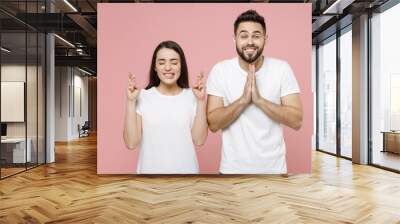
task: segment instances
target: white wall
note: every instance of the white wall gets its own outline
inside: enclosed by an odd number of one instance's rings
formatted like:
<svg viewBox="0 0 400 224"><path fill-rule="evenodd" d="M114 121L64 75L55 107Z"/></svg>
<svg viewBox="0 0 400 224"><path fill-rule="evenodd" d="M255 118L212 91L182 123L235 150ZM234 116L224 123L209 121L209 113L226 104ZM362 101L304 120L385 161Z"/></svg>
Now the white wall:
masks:
<svg viewBox="0 0 400 224"><path fill-rule="evenodd" d="M7 65L2 65L1 68L1 81L18 81L25 82L26 69L25 65L11 64ZM25 137L25 123L23 122L12 122L7 124L7 136L10 137ZM32 67L28 67L28 71L32 69ZM5 110L8 108L1 108L1 110Z"/></svg>
<svg viewBox="0 0 400 224"><path fill-rule="evenodd" d="M44 163L44 159L45 141L44 136L45 132L44 128L45 124L44 115L44 102L45 98L44 93L45 92L43 79L44 77L41 66L34 66L28 65L26 68L25 64L12 64L3 64L1 67L2 82L22 82L26 83L26 107L24 101L21 113L26 113L26 121L20 122L7 122L7 137L12 138L23 138L27 136L31 143L30 147L32 152L32 161L36 162L36 158L39 159L38 163ZM2 112L13 109L3 106L1 109ZM7 95L2 95L2 98L8 98ZM12 113L16 113L16 111L7 111ZM37 153L40 155L37 157Z"/></svg>
<svg viewBox="0 0 400 224"><path fill-rule="evenodd" d="M83 125L88 119L88 78L77 69L70 67L56 67L56 78L55 109L55 122L56 124L55 141L67 141L79 138L78 128L78 124ZM79 107L81 104L81 112L80 114Z"/></svg>
<svg viewBox="0 0 400 224"><path fill-rule="evenodd" d="M70 135L72 135L72 138L79 138L78 127L78 123L81 127L85 121L88 121L88 78L81 76L82 73L75 69L74 72L74 79L73 86L74 86L72 94L71 98L74 102L71 101L71 112L71 130Z"/></svg>
<svg viewBox="0 0 400 224"><path fill-rule="evenodd" d="M55 70L55 141L68 141L68 124L69 110L68 112L69 105L68 101L69 99L68 92L69 92L68 88L70 81L69 72L69 68L65 67L56 67Z"/></svg>
<svg viewBox="0 0 400 224"><path fill-rule="evenodd" d="M1 81L18 82L26 82L25 78L27 71L28 80L28 84L36 86L36 81L31 76L36 76L36 66L29 66L25 67L25 65L11 64L1 65ZM28 138L30 135L34 131L36 137L36 123L37 117L36 113L31 112L36 110L37 105L36 92L36 87L34 88L27 88L27 106L31 106L31 108L27 108L28 128ZM26 122L7 122L7 137L25 137L25 130ZM7 110L7 108L1 108L1 110ZM5 95L1 97L6 97ZM30 103L35 102L32 104ZM34 124L31 123L34 122Z"/></svg>

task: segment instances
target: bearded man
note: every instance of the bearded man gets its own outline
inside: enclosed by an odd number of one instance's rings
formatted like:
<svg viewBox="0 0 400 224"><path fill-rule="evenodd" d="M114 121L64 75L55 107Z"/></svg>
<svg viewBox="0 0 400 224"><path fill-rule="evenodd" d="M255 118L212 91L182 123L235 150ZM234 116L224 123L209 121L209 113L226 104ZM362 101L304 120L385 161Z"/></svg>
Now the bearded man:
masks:
<svg viewBox="0 0 400 224"><path fill-rule="evenodd" d="M297 81L289 64L285 61L264 56L263 52L268 37L264 18L254 10L249 10L239 15L234 24L234 38L238 57L222 61L214 65L208 77L207 86L208 99L207 108L207 118L210 130L214 132L222 129L222 142L220 170L220 174L287 174L286 157L286 149L284 140L282 124L296 130L301 129L303 116L301 99L299 95L300 91Z"/></svg>

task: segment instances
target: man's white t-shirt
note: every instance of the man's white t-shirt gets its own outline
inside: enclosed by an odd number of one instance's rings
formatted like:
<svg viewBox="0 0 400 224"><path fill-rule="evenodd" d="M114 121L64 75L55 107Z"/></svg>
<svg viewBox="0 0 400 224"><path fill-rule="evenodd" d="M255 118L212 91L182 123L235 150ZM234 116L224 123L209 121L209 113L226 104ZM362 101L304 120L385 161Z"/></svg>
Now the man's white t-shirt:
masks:
<svg viewBox="0 0 400 224"><path fill-rule="evenodd" d="M191 130L196 113L197 101L191 89L184 89L177 95L172 96L164 95L154 87L147 90L141 90L138 98L136 111L142 118L142 139L139 147L140 151L137 169L137 174L195 174L199 173L198 163L194 145L192 139Z"/></svg>
<svg viewBox="0 0 400 224"><path fill-rule="evenodd" d="M287 172L286 161L286 151L283 132L281 125L268 117L262 110L253 104L250 104L235 121L226 128L222 130L222 151L220 168L220 172L224 174L279 174ZM289 64L282 60L271 58L265 58L262 66L256 73L256 81L259 92L263 98L277 104L281 104L281 97L300 92L298 84L291 68ZM207 93L214 96L222 97L224 101L224 106L228 106L242 96L247 77L247 72L242 69L239 64L239 59L236 57L216 64L212 69L208 77L207 86Z"/></svg>

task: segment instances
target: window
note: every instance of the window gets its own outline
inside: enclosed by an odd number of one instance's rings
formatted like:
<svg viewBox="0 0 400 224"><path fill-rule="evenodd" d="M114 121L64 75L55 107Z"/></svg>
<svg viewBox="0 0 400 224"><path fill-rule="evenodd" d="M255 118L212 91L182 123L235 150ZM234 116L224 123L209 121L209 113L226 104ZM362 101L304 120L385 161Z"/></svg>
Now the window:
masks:
<svg viewBox="0 0 400 224"><path fill-rule="evenodd" d="M352 158L352 35L351 26L343 31L340 37L340 123L340 141L341 145L340 148L341 156Z"/></svg>
<svg viewBox="0 0 400 224"><path fill-rule="evenodd" d="M392 132L400 129L400 66L398 53L400 52L400 31L398 28L398 21L400 21L400 4L399 4L379 14L374 14L371 20L371 38L372 42L371 57L372 61L371 82L371 97L370 102L372 110L371 113L371 121L372 153L371 155L372 163L376 165L386 167L391 169L400 170L400 151L387 150L390 144L395 149L400 149L400 141L395 139L400 139L400 133Z"/></svg>
<svg viewBox="0 0 400 224"><path fill-rule="evenodd" d="M318 52L318 91L318 128L318 149L324 151L332 153L336 153L336 36L333 36L324 43L319 45Z"/></svg>

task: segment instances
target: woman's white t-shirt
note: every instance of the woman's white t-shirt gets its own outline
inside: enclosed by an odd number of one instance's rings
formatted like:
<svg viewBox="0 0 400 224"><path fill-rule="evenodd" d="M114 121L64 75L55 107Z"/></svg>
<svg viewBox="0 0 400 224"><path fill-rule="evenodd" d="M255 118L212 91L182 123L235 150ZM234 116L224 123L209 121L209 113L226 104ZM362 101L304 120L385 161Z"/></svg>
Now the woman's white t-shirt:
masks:
<svg viewBox="0 0 400 224"><path fill-rule="evenodd" d="M142 118L142 139L139 147L140 151L137 169L137 174L198 174L199 170L197 158L194 145L192 139L191 130L196 113L197 102L195 96L190 88L183 89L179 94L174 96L164 95L157 90L155 86L147 90L141 90L137 103L136 111Z"/></svg>

